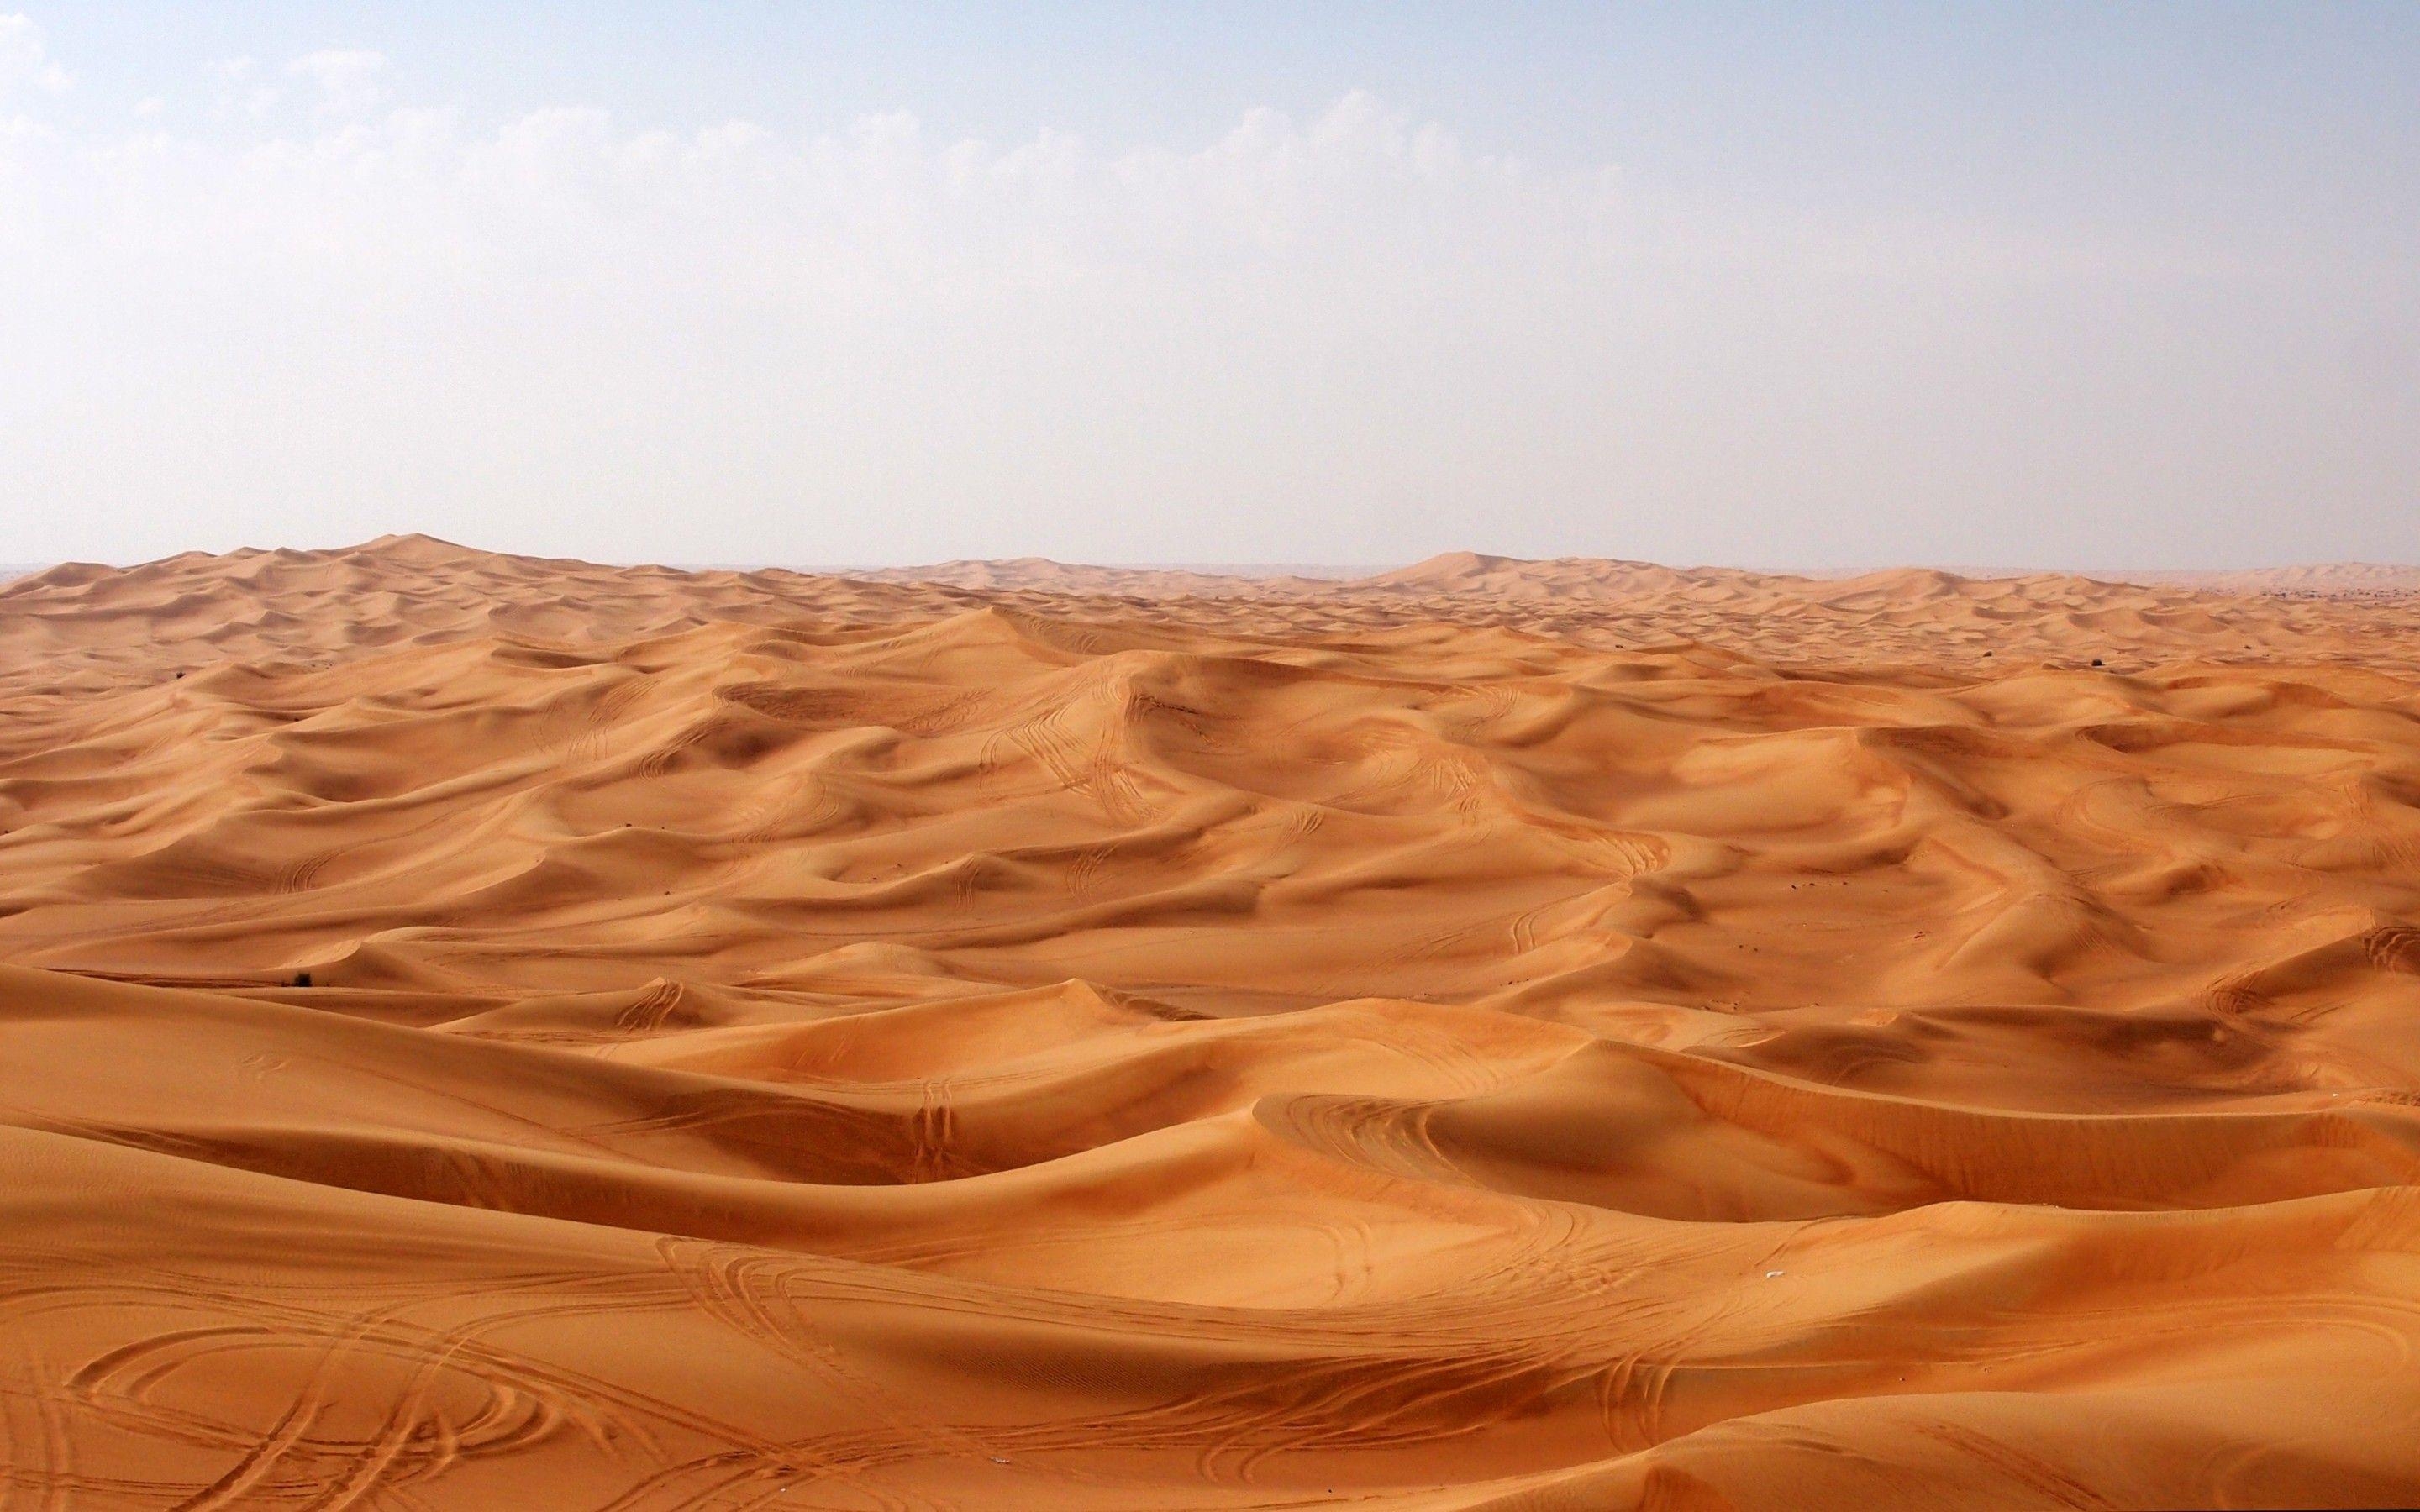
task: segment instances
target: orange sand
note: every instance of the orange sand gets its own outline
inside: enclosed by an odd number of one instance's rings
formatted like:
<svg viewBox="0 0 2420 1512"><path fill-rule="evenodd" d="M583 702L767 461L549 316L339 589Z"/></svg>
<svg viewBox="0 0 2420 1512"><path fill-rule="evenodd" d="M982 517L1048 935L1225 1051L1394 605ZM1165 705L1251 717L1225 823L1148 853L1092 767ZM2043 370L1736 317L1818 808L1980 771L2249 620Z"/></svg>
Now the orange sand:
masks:
<svg viewBox="0 0 2420 1512"><path fill-rule="evenodd" d="M399 539L342 552L187 556L132 570L61 567L0 591L0 1455L9 1508L1449 1508L2122 1506L2397 1504L2420 1487L2420 597L2381 582L2192 585L1889 573L1843 581L1463 556L1352 584L991 564L888 579L600 568Z"/></svg>

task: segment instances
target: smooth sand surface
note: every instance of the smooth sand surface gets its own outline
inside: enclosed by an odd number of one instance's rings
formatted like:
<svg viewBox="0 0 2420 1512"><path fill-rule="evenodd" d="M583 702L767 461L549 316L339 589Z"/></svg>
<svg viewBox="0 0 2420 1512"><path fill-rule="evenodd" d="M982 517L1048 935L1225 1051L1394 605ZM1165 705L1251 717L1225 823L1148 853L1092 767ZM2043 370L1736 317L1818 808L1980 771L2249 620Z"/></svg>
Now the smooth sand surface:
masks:
<svg viewBox="0 0 2420 1512"><path fill-rule="evenodd" d="M2420 600L2375 579L2281 592L1898 571L1841 580L1458 555L1353 583L1004 564L876 578L620 568L493 556L411 536L352 548L55 568L0 589L0 1480L8 1508L1486 1509L2384 1505L2420 1496Z"/></svg>

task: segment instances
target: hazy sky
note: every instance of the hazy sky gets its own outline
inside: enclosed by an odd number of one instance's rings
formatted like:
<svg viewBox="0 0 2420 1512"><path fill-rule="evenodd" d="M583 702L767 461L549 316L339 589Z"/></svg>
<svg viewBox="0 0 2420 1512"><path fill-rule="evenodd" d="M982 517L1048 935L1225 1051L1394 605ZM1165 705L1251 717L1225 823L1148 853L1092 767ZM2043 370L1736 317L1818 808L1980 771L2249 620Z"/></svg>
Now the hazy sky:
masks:
<svg viewBox="0 0 2420 1512"><path fill-rule="evenodd" d="M1390 563L1451 548L1772 564L2240 565L2338 559L2420 561L2420 5L1989 6L820 5L73 3L0 15L0 561L136 560L190 548L337 544L396 530L613 561L867 563L1035 553L1088 561Z"/></svg>

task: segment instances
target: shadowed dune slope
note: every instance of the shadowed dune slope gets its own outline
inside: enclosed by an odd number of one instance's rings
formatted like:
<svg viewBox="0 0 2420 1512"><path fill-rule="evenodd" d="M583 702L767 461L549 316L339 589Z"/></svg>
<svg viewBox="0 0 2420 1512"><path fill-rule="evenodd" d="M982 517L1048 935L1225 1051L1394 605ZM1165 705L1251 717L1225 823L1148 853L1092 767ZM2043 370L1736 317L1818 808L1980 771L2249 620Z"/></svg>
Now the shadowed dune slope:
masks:
<svg viewBox="0 0 2420 1512"><path fill-rule="evenodd" d="M0 1484L27 1507L1475 1508L2378 1505L2420 1498L2420 607L2375 575L2349 594L1899 571L1846 579L1458 555L1353 583L953 563L941 580L628 568L496 556L412 536L346 548L52 568L0 590Z"/></svg>

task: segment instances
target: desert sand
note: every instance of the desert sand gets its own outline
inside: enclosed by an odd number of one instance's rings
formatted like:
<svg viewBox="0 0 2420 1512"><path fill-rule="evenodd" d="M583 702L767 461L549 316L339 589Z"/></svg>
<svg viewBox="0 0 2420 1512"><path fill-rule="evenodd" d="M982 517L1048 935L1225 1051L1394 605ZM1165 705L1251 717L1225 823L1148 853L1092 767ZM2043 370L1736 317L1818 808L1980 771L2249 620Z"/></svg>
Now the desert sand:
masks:
<svg viewBox="0 0 2420 1512"><path fill-rule="evenodd" d="M38 572L0 590L0 1452L9 1508L1494 1509L2368 1505L2420 1500L2420 600L2391 573L2135 583L1900 571L1843 579L1459 555L1354 582L993 563L860 577L597 567L400 537L336 552L256 551Z"/></svg>

